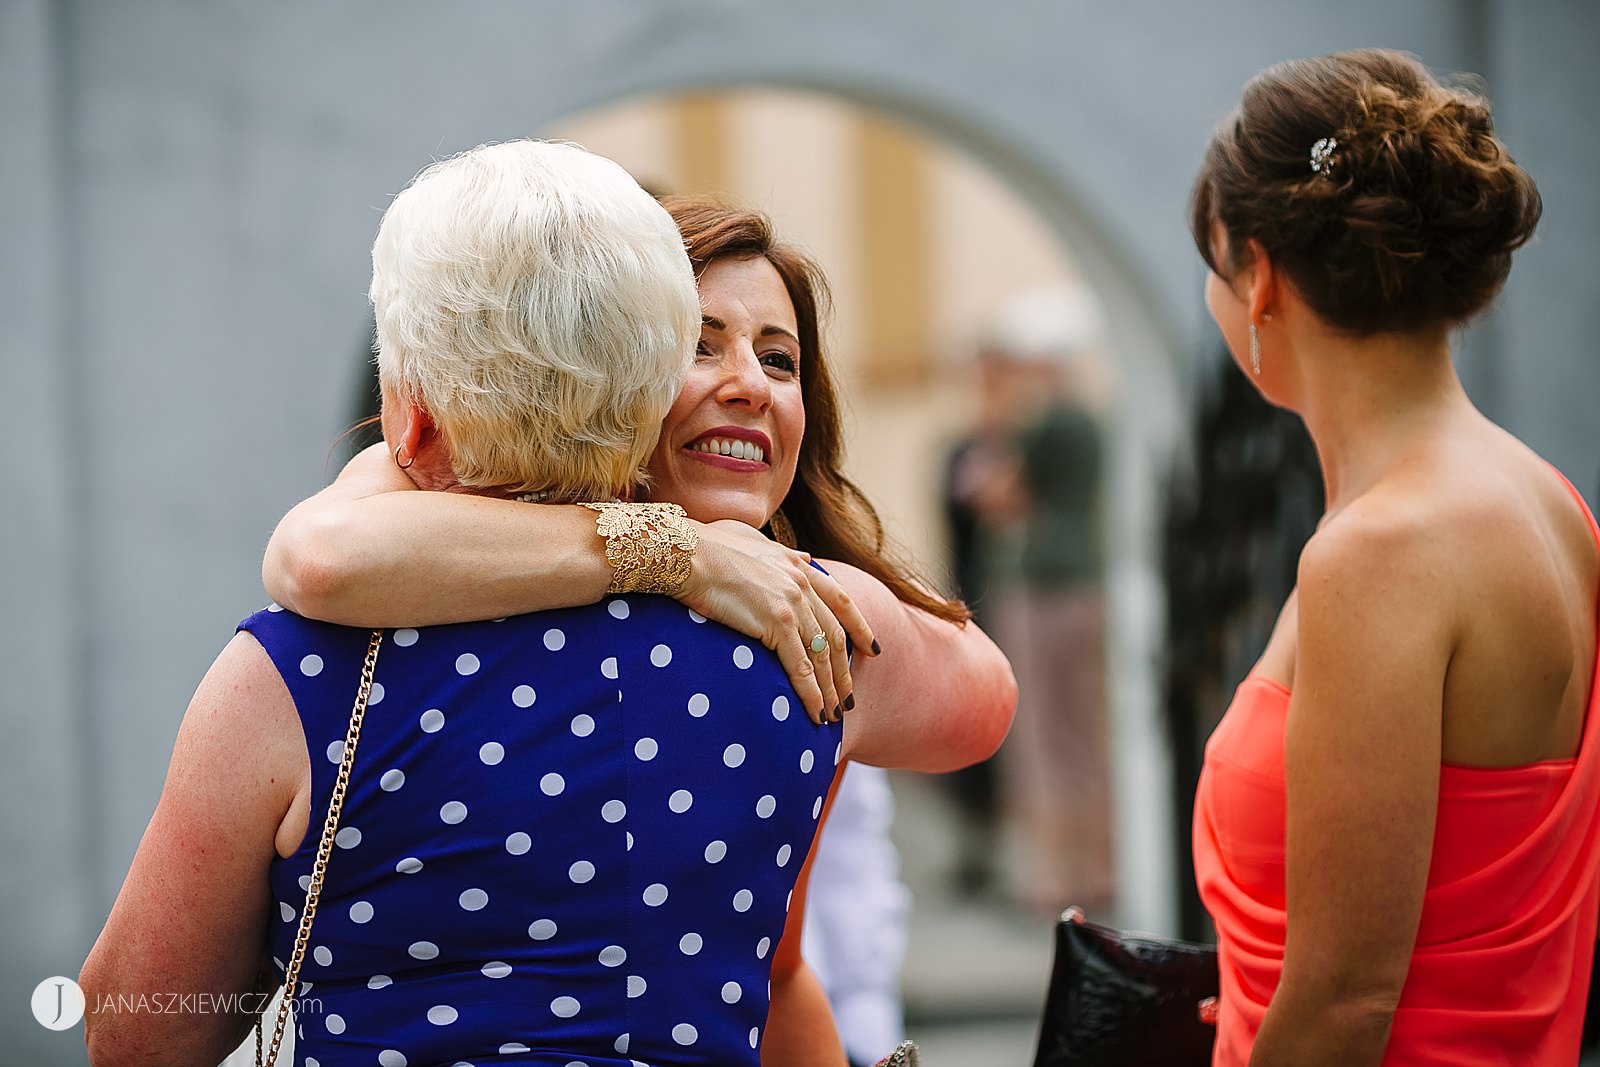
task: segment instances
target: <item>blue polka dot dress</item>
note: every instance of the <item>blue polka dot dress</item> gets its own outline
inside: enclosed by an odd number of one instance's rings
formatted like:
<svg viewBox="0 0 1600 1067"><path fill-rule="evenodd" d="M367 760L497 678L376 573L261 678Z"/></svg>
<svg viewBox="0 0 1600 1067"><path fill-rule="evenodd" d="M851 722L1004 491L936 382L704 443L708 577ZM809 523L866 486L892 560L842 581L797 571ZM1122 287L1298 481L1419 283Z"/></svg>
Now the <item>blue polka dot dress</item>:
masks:
<svg viewBox="0 0 1600 1067"><path fill-rule="evenodd" d="M767 1008L771 956L840 755L838 730L811 725L775 657L756 644L661 597L625 596L584 608L386 634L333 854L302 971L295 1061L308 1067L398 1067L755 1065ZM312 817L306 839L294 856L271 865L276 910L271 949L280 969L289 958L370 634L269 609L240 624L263 645L291 692L304 728L312 769Z"/></svg>

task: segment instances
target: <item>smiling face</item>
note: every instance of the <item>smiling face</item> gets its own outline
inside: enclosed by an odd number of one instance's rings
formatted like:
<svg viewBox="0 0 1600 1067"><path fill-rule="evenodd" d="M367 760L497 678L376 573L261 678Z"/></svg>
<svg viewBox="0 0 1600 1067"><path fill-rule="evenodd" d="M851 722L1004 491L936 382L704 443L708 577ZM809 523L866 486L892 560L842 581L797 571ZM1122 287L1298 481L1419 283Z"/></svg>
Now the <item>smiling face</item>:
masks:
<svg viewBox="0 0 1600 1067"><path fill-rule="evenodd" d="M794 479L805 423L800 376L801 352L795 311L781 276L765 257L715 259L702 270L698 284L703 315L701 337L689 377L663 424L660 441L650 461L652 499L680 503L692 518L705 522L732 517L756 527L764 525L786 496Z"/></svg>

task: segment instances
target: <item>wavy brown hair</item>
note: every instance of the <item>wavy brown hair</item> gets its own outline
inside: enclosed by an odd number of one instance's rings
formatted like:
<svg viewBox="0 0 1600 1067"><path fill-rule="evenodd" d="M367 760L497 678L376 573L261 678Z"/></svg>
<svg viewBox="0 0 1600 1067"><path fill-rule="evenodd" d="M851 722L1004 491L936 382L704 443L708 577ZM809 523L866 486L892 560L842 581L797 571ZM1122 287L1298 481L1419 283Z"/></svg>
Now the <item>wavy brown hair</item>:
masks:
<svg viewBox="0 0 1600 1067"><path fill-rule="evenodd" d="M837 387L821 343L821 320L830 300L826 278L815 260L776 238L769 219L763 213L735 208L711 197L671 196L660 198L679 228L697 276L715 260L765 258L781 276L795 310L802 354L800 377L806 428L799 449L796 477L781 505L802 550L855 566L883 583L903 602L958 625L972 616L963 602L939 596L889 542L878 514L862 492L842 471L843 436Z"/></svg>

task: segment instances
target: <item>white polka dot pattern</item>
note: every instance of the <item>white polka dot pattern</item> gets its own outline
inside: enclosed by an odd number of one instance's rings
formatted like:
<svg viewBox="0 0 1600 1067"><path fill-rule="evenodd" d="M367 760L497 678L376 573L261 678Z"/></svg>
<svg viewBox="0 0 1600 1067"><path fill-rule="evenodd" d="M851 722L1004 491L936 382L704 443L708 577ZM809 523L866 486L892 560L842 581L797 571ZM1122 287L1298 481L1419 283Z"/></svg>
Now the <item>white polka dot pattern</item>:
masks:
<svg viewBox="0 0 1600 1067"><path fill-rule="evenodd" d="M838 732L814 728L797 709L780 667L766 651L660 597L613 598L599 608L391 633L377 681L393 695L367 723L319 921L321 939L305 962L326 1007L296 1063L330 1062L331 1025L370 1034L369 1018L394 1019L398 1029L365 1062L393 1053L414 1062L486 1067L498 1047L521 1057L537 1032L555 1064L596 1064L564 1041L580 1032L610 1035L623 1063L662 1063L685 1057L736 1067L755 1067L768 990L767 972L794 878L815 827L814 802L827 787L828 749L839 759ZM323 648L327 628L268 648L300 706L327 708L303 717L313 754L313 796L324 797L338 759L361 647ZM281 957L292 942L300 896L280 896L309 866L306 848L273 883L282 905L272 948ZM429 1036L454 1046L489 1050L468 1065ZM264 616L283 633L308 624L282 612ZM315 675L300 670L309 655L322 661Z"/></svg>

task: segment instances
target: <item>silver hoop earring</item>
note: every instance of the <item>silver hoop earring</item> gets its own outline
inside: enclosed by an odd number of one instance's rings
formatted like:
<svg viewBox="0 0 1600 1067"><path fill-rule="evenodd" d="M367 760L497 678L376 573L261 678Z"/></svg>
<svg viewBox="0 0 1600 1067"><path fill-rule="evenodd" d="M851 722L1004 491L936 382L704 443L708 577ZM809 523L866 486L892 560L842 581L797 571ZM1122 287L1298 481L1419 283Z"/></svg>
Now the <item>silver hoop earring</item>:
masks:
<svg viewBox="0 0 1600 1067"><path fill-rule="evenodd" d="M414 455L408 462L400 463L400 457L404 446L402 444L396 446L395 453L395 463L398 468L402 470L409 470L415 461Z"/></svg>
<svg viewBox="0 0 1600 1067"><path fill-rule="evenodd" d="M1257 326L1252 322L1249 326L1249 340L1251 369L1254 375L1259 376L1261 372L1261 354L1259 334Z"/></svg>

